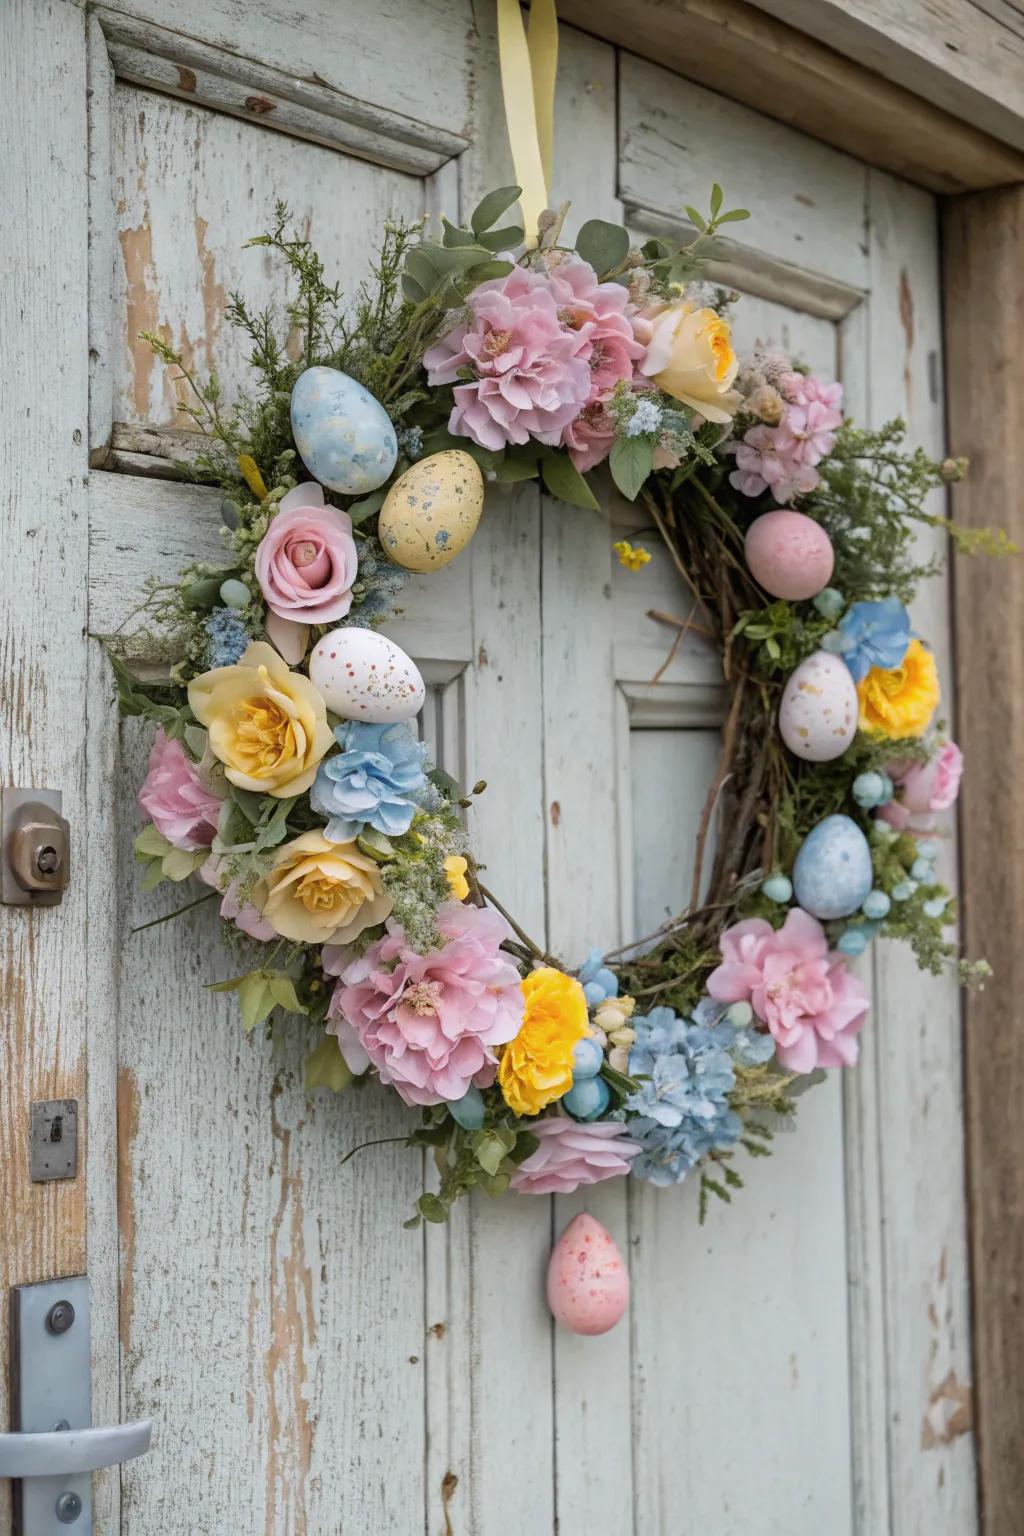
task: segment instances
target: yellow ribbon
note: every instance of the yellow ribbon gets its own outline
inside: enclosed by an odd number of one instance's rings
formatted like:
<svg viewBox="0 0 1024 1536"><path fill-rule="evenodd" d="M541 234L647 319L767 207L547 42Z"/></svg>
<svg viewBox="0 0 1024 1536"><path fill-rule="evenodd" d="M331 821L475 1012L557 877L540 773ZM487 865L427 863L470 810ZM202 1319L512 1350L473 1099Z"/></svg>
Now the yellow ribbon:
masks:
<svg viewBox="0 0 1024 1536"><path fill-rule="evenodd" d="M522 189L520 201L528 247L538 244L538 215L549 206L549 188L552 161L555 87L558 53L558 28L555 0L532 0L528 30L524 25L519 0L497 0L499 58L505 111L516 182Z"/></svg>

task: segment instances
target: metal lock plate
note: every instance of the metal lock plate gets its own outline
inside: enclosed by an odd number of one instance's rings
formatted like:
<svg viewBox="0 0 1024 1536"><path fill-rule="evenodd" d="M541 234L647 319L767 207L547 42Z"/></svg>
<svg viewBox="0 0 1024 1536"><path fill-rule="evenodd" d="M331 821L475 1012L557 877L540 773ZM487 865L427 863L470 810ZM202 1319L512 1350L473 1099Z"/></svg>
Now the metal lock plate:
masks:
<svg viewBox="0 0 1024 1536"><path fill-rule="evenodd" d="M11 1417L13 1430L30 1433L82 1431L91 1425L90 1299L88 1278L82 1276L18 1287L11 1290ZM66 1536L70 1531L84 1534L92 1530L92 1479L88 1472L33 1477L13 1484L15 1501L14 1536Z"/></svg>
<svg viewBox="0 0 1024 1536"><path fill-rule="evenodd" d="M0 790L0 901L6 904L43 906L59 904L68 881L70 862L70 836L68 823L60 813L62 799L60 791L7 788Z"/></svg>
<svg viewBox="0 0 1024 1536"><path fill-rule="evenodd" d="M78 1160L77 1139L78 1117L78 1101L71 1099L52 1101L34 1101L30 1108L30 1178L36 1182L74 1178L77 1174Z"/></svg>

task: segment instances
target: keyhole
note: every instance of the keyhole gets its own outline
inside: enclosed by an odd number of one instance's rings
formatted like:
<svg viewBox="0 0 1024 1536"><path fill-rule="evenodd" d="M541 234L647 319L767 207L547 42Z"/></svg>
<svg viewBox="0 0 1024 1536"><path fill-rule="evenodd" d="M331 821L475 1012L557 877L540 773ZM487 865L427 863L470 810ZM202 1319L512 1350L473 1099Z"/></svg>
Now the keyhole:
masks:
<svg viewBox="0 0 1024 1536"><path fill-rule="evenodd" d="M58 1143L62 1141L63 1131L63 1115L58 1115L52 1120L49 1139L53 1143Z"/></svg>

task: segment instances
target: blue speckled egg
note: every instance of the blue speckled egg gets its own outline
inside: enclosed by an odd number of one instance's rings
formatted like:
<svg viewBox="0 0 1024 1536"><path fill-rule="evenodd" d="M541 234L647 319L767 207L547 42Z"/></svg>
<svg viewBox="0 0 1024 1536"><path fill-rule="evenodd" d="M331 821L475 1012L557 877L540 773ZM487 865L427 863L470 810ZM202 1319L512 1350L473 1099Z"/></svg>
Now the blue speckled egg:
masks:
<svg viewBox="0 0 1024 1536"><path fill-rule="evenodd" d="M797 900L803 909L822 920L831 920L851 915L859 909L872 888L873 879L870 850L863 832L853 820L843 815L832 815L820 822L806 837L796 857L793 873L793 883Z"/></svg>
<svg viewBox="0 0 1024 1536"><path fill-rule="evenodd" d="M309 472L327 488L350 495L365 495L382 485L393 472L397 458L397 441L394 427L382 406L360 383L338 370L321 366L307 369L299 376L291 395L291 424L296 447Z"/></svg>

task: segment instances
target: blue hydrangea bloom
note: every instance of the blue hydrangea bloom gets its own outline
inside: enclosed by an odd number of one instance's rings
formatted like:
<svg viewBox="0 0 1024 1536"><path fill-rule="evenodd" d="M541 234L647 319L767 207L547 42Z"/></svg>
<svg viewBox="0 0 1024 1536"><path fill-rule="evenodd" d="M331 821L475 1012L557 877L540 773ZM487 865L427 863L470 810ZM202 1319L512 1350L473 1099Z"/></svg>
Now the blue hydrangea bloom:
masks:
<svg viewBox="0 0 1024 1536"><path fill-rule="evenodd" d="M205 629L209 642L207 653L207 664L211 669L235 664L247 648L251 638L237 612L227 607L214 609L205 620Z"/></svg>
<svg viewBox="0 0 1024 1536"><path fill-rule="evenodd" d="M632 416L625 427L625 435L630 438L656 433L662 426L662 410L655 400L646 398L639 401Z"/></svg>
<svg viewBox="0 0 1024 1536"><path fill-rule="evenodd" d="M908 611L898 598L892 597L877 601L865 601L854 603L841 621L835 633L838 650L856 682L860 682L873 666L888 670L901 666L913 635Z"/></svg>
<svg viewBox="0 0 1024 1536"><path fill-rule="evenodd" d="M424 749L405 723L379 724L344 722L334 732L342 753L326 758L320 765L309 797L313 810L330 818L324 834L332 842L350 841L367 826L387 836L398 836L409 830L416 810L417 797L427 785L423 767Z"/></svg>
<svg viewBox="0 0 1024 1536"><path fill-rule="evenodd" d="M583 986L584 993L589 1007L593 1009L608 998L617 996L619 991L618 978L611 969L603 965L603 955L600 949L595 948L590 951L584 964L578 972L578 978Z"/></svg>
<svg viewBox="0 0 1024 1536"><path fill-rule="evenodd" d="M724 1019L725 1006L705 998L695 1011L700 1021L681 1019L668 1007L659 1007L631 1021L638 1034L628 1060L630 1075L641 1080L638 1089L627 1100L630 1133L644 1148L632 1165L632 1173L661 1187L680 1182L709 1152L734 1145L742 1131L742 1120L729 1106L729 1095L735 1083L734 1061L752 1049L763 1059L765 1047L750 1031L737 1030ZM774 1048L768 1038L767 1055Z"/></svg>

